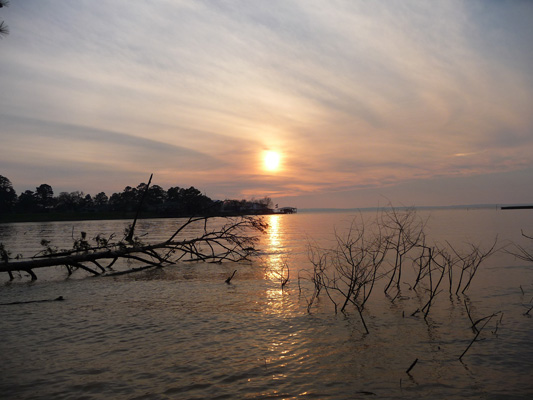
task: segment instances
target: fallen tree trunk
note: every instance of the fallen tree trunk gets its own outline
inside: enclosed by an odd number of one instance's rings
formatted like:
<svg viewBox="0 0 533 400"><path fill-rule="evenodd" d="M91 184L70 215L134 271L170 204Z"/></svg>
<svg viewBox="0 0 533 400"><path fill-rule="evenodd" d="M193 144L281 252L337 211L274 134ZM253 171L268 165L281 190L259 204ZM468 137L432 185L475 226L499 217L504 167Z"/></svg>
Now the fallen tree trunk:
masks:
<svg viewBox="0 0 533 400"><path fill-rule="evenodd" d="M103 244L97 240L97 246L91 247L86 240L83 232L82 238L75 241L73 250L51 251L49 246L46 254L26 260L13 261L6 255L0 263L0 272L9 273L12 280L12 272L23 271L29 273L32 280L38 279L33 270L47 267L66 266L70 274L72 269L80 268L94 275L101 275L115 272L111 268L117 260L134 260L144 264L146 268L154 267L161 267L183 261L219 262L228 261L235 262L248 259L256 253L255 247L258 237L252 233L263 233L268 225L259 217L223 218L228 222L212 229L208 229L208 223L221 218L207 217L195 217L189 219L178 227L171 235L168 240L154 244L144 244L137 238L133 239L130 234L118 242ZM196 237L180 240L176 238L186 232L186 228L198 223L203 223L203 228ZM140 269L131 267L126 271L120 271L123 273Z"/></svg>

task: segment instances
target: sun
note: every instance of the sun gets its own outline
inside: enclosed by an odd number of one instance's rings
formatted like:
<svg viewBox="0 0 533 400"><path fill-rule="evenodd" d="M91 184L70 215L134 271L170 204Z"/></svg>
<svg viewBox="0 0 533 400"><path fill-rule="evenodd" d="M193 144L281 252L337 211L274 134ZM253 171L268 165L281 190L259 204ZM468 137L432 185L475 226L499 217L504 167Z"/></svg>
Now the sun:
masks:
<svg viewBox="0 0 533 400"><path fill-rule="evenodd" d="M268 171L275 171L279 170L281 158L280 153L273 151L266 151L263 156L264 168Z"/></svg>

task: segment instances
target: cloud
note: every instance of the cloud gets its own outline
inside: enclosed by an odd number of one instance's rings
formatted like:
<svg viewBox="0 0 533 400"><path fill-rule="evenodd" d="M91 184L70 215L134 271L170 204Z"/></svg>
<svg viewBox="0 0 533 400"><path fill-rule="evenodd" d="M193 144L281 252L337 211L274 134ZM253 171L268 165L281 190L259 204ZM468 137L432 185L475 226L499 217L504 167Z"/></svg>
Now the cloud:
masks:
<svg viewBox="0 0 533 400"><path fill-rule="evenodd" d="M314 193L383 186L416 180L521 170L532 165L533 137L533 79L529 71L533 60L529 48L533 33L528 16L533 15L533 4L523 1L513 3L457 0L442 2L391 2L290 0L262 2L165 1L134 3L124 1L80 2L58 6L30 0L9 6L10 36L2 42L4 56L0 67L0 105L6 125L0 126L0 133L8 153L19 151L43 167L61 162L84 163L83 170L91 170L91 163L124 172L123 180L129 179L129 173L153 167L168 184L179 177L196 186L203 185L229 197L265 192L279 194ZM260 169L259 154L267 148L284 152L284 170L274 179Z"/></svg>
<svg viewBox="0 0 533 400"><path fill-rule="evenodd" d="M50 177L42 177L46 179L57 179L62 183L58 177L72 175L75 170L80 173L78 184L85 185L85 177L92 173L101 177L103 171L108 171L105 175L110 177L121 173L126 176L139 175L143 176L152 172L159 173L159 179L165 174L173 173L175 179L189 171L200 172L223 168L226 162L195 150L141 137L134 136L123 133L103 130L81 126L28 118L21 118L2 116L3 126L3 140L10 143L11 152L3 155L2 166L3 170L13 170L13 175L9 177L15 182L20 176L24 176L20 160L25 160L27 168L33 171L44 168L53 171ZM65 173L58 173L63 168Z"/></svg>

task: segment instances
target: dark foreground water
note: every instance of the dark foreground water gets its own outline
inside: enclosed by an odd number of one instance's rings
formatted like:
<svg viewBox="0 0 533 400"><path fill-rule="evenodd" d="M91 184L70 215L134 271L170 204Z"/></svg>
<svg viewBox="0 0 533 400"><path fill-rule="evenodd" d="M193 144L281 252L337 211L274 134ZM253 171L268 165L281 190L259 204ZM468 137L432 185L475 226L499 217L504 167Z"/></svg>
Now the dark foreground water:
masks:
<svg viewBox="0 0 533 400"><path fill-rule="evenodd" d="M503 253L496 254L482 265L467 296L451 296L444 286L427 320L410 314L422 304L421 295L409 290L411 275L406 273L401 295L393 301L377 287L364 313L370 333L366 334L356 311L336 315L329 301L324 296L307 312L312 285L305 279L310 268L305 248L310 239L326 247L332 244L334 226L341 233L352 217L347 213L306 214L267 217L271 227L262 240L263 257L250 264L190 264L118 277L91 278L80 271L67 280L65 270L36 271L40 280L31 283L25 275L8 283L6 273L0 291L0 304L62 297L66 300L0 306L0 398L6 399L273 399L307 398L311 399L408 398L530 399L533 395L533 320L525 313L533 304L533 266ZM497 233L502 245L514 242L533 247L519 232L533 227L532 211L460 210L419 211L420 216L429 217L427 233L435 242L473 242L482 247L489 247ZM28 256L38 251L41 236L67 246L82 229L91 237L98 233L122 232L127 221L95 221L70 223L0 224L0 240L14 253L21 252ZM460 362L458 358L475 336L463 304L466 298L476 319L498 312ZM174 220L148 220L140 222L139 232L149 232L146 241L163 237L178 222ZM284 261L290 266L291 280L282 292L279 275ZM223 282L237 268L231 286ZM415 359L419 360L409 374L405 372Z"/></svg>

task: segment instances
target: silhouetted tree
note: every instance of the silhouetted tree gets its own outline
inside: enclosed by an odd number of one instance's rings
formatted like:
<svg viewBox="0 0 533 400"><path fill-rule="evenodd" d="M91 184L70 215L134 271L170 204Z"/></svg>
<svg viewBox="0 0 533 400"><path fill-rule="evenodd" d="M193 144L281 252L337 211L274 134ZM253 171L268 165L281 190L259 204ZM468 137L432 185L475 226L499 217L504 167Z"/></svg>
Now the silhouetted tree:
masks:
<svg viewBox="0 0 533 400"><path fill-rule="evenodd" d="M1 21L0 24L0 39L3 35L4 36L9 34L9 30L7 25L3 22L5 21ZM0 8L6 7L9 5L9 1L7 0L0 0Z"/></svg>
<svg viewBox="0 0 533 400"><path fill-rule="evenodd" d="M86 211L93 209L94 205L94 201L91 195L90 194L86 194L83 200L83 209Z"/></svg>
<svg viewBox="0 0 533 400"><path fill-rule="evenodd" d="M108 205L112 211L116 211L120 210L121 204L121 194L119 193L114 193L113 193L110 198L109 196Z"/></svg>
<svg viewBox="0 0 533 400"><path fill-rule="evenodd" d="M149 189L145 201L149 208L153 208L156 209L162 206L166 202L167 198L167 194L165 190L161 186L157 185L152 185Z"/></svg>
<svg viewBox="0 0 533 400"><path fill-rule="evenodd" d="M178 187L170 187L167 192L166 210L172 213L184 215L200 215L214 213L214 202L208 197L204 195L197 189L192 186L186 189Z"/></svg>
<svg viewBox="0 0 533 400"><path fill-rule="evenodd" d="M107 207L108 203L109 200L107 196L104 192L101 192L96 195L95 195L93 200L96 207L101 210Z"/></svg>
<svg viewBox="0 0 533 400"><path fill-rule="evenodd" d="M55 198L52 186L45 184L37 186L35 192L27 190L17 197L10 180L0 175L0 212L36 213L45 211L66 212L92 212L97 211L130 212L138 210L140 203L142 211L155 212L162 216L211 216L218 215L259 214L271 207L272 201L268 196L258 200L238 200L214 201L193 186L188 188L172 187L165 191L160 185L149 186L145 183L141 183L136 187L126 186L122 192L114 193L109 197L102 191L93 197L80 191L68 192L62 192ZM146 194L142 202L141 198Z"/></svg>
<svg viewBox="0 0 533 400"><path fill-rule="evenodd" d="M28 213L35 212L37 209L36 197L34 192L30 190L27 190L20 194L17 201L16 208L17 212Z"/></svg>
<svg viewBox="0 0 533 400"><path fill-rule="evenodd" d="M269 197L265 196L265 197L261 199L256 201L262 208L272 208L273 204L272 199Z"/></svg>
<svg viewBox="0 0 533 400"><path fill-rule="evenodd" d="M17 196L15 191L10 180L4 176L0 175L0 213L11 212L13 209L17 200Z"/></svg>
<svg viewBox="0 0 533 400"><path fill-rule="evenodd" d="M131 211L135 210L138 204L138 193L137 189L130 186L126 186L122 193L113 193L109 199L109 205L112 211ZM144 184L138 185L140 186Z"/></svg>
<svg viewBox="0 0 533 400"><path fill-rule="evenodd" d="M187 215L197 215L202 214L207 212L212 204L212 200L206 196L202 194L199 190L191 186L190 188L186 189L182 189L181 196L182 201L184 210Z"/></svg>
<svg viewBox="0 0 533 400"><path fill-rule="evenodd" d="M167 198L167 193L161 186L157 185L151 185L148 189L148 191L142 205L142 210L156 210L160 208L165 202ZM147 188L147 183L140 183L135 190L136 192L136 201L137 205L141 200L141 196L142 197Z"/></svg>
<svg viewBox="0 0 533 400"><path fill-rule="evenodd" d="M81 211L85 204L84 197L85 197L83 192L75 191L70 193L66 192L61 192L58 197L57 201L57 205L56 209L59 211L67 211L72 212L77 211Z"/></svg>
<svg viewBox="0 0 533 400"><path fill-rule="evenodd" d="M39 208L43 209L48 209L53 206L55 202L53 190L51 186L47 184L42 184L37 187L35 193L36 203Z"/></svg>
<svg viewBox="0 0 533 400"><path fill-rule="evenodd" d="M127 186L121 194L120 197L120 202L123 208L128 211L132 211L135 210L138 204L138 189ZM147 184L140 184L139 187L143 187Z"/></svg>
<svg viewBox="0 0 533 400"><path fill-rule="evenodd" d="M175 187L170 187L167 191L167 201L170 202L179 202L180 196L180 194L181 188L177 186Z"/></svg>
<svg viewBox="0 0 533 400"><path fill-rule="evenodd" d="M245 200L241 201L232 199L226 199L223 203L222 207L222 211L225 213L233 214L234 213L238 213L240 212L243 205L243 201Z"/></svg>

